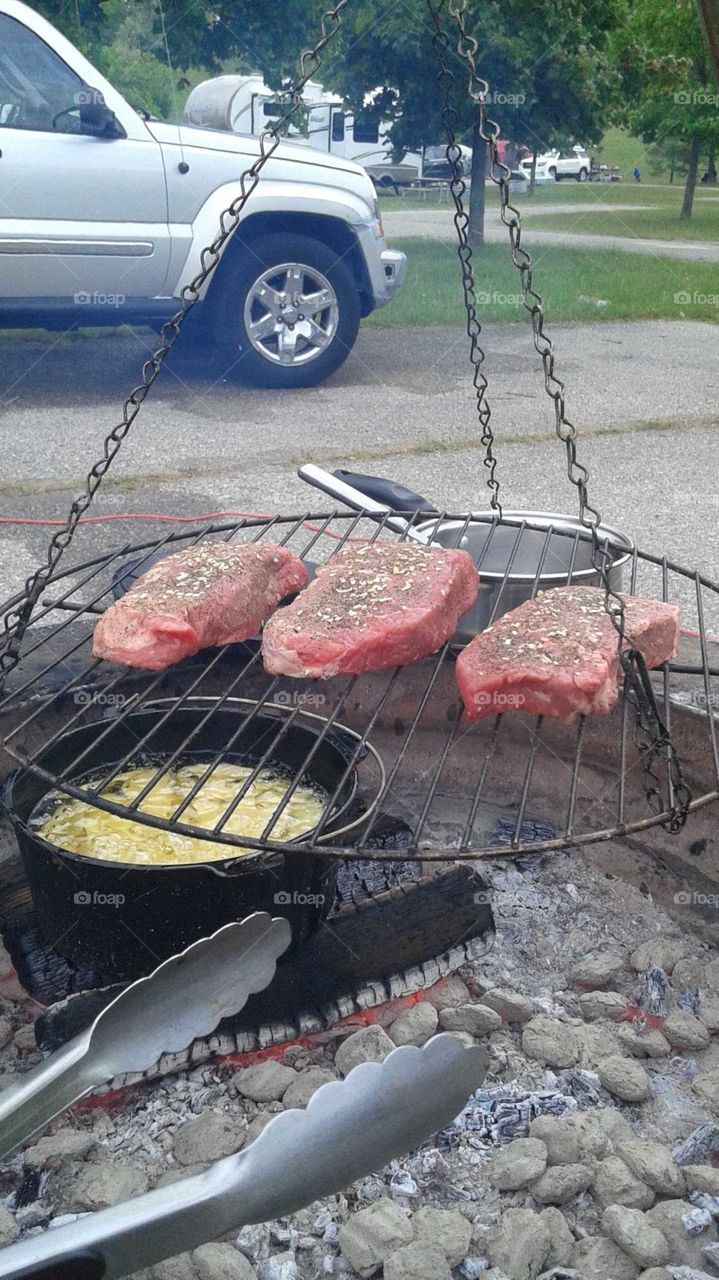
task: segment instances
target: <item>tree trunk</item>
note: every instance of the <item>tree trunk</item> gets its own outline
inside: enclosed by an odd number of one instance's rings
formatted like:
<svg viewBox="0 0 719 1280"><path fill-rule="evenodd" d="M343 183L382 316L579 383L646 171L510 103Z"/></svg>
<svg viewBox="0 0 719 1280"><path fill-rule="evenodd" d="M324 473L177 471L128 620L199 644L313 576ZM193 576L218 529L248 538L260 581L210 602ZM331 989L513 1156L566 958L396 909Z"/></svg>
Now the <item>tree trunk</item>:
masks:
<svg viewBox="0 0 719 1280"><path fill-rule="evenodd" d="M485 197L485 189L487 162L487 143L480 137L479 122L475 121L472 139L472 146L473 152L470 191L470 207L468 233L469 244L474 247L484 243Z"/></svg>
<svg viewBox="0 0 719 1280"><path fill-rule="evenodd" d="M696 0L697 9L707 48L715 80L719 87L719 0Z"/></svg>
<svg viewBox="0 0 719 1280"><path fill-rule="evenodd" d="M673 162L670 166L670 172L669 181L670 185L673 185L674 179L674 174L675 172Z"/></svg>
<svg viewBox="0 0 719 1280"><path fill-rule="evenodd" d="M528 190L528 195L533 195L535 190L536 180L536 168L538 153L536 146L532 152L532 160Z"/></svg>
<svg viewBox="0 0 719 1280"><path fill-rule="evenodd" d="M683 201L680 215L681 219L690 219L692 212L700 152L700 139L696 136L691 140L688 169Z"/></svg>

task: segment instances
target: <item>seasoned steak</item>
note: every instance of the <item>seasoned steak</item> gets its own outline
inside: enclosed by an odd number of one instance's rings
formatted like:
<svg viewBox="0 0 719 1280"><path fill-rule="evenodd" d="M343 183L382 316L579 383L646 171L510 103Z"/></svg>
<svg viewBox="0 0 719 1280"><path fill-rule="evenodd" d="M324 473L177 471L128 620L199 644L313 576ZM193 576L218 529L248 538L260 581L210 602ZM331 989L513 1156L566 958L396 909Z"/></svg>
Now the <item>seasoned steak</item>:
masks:
<svg viewBox="0 0 719 1280"><path fill-rule="evenodd" d="M616 703L620 669L617 632L604 607L604 588L572 585L546 591L506 614L468 644L457 659L456 676L468 718L474 721L503 711L522 710L570 722L581 714L609 712ZM625 630L628 641L642 653L648 668L654 668L675 655L678 632L679 607L648 599L625 596Z"/></svg>
<svg viewBox="0 0 719 1280"><path fill-rule="evenodd" d="M452 635L459 619L474 604L478 589L478 575L471 557L464 551L427 548L416 543L377 542L344 550L318 570L315 580L295 601L275 614L263 632L262 652L265 668L270 673L301 677L327 677L409 664L439 649Z"/></svg>
<svg viewBox="0 0 719 1280"><path fill-rule="evenodd" d="M261 625L282 598L306 585L307 573L301 561L286 548L268 543L254 544L203 542L165 557L145 572L123 597L107 609L95 628L93 655L115 663L160 671L208 646L241 641L258 634Z"/></svg>

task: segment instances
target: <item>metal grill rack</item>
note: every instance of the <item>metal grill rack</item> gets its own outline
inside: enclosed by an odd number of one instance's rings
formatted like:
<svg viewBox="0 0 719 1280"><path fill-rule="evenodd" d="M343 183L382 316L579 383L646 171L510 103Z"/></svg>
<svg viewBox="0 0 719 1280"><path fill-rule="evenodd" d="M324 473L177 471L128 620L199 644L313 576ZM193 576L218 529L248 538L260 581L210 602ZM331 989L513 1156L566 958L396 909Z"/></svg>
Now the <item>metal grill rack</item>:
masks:
<svg viewBox="0 0 719 1280"><path fill-rule="evenodd" d="M190 663L160 674L132 672L91 658L92 627L112 599L113 582L129 560L142 571L151 558L208 538L283 543L306 559L323 562L352 540L397 539L388 524L335 510L209 525L124 547L56 574L26 633L21 661L0 704L7 725L3 747L19 767L43 778L52 788L120 816L130 816L173 763L191 754L194 735L177 733L172 754L156 760L157 771L128 810L99 793L131 761L153 759L153 730L102 776L84 776L82 756L67 755L60 772L46 769L43 759L68 730L96 721L98 742L138 711L159 707L158 727L172 731L183 708L201 705L206 726L222 711L238 712L237 739L253 717L270 715L273 728L252 773L212 832L182 821L189 802L222 761L234 738L208 760L205 772L169 820L136 811L140 823L207 840L255 850L288 850L271 836L277 813L258 841L223 829L252 781L295 724L313 724L318 748L333 730L348 733L347 777L357 769L362 807L336 831L331 827L342 779L311 836L293 847L316 856L392 860L419 854L425 862L544 851L582 845L646 829L666 821L673 802L671 769L659 769L662 804L649 814L641 781L641 760L632 733L632 709L624 698L612 716L583 719L571 727L516 711L471 725L465 719L454 680L451 641L434 657L404 668L318 682L271 678L264 673L256 643L205 651ZM685 633L679 658L651 675L664 723L679 741L693 793L692 811L719 798L719 756L713 707L719 706L719 645L707 638L707 622L719 617L719 585L658 555L635 551L625 572L624 591L681 604ZM414 833L413 847L399 852L368 847L378 812L402 815ZM520 520L514 526L516 542L494 608L497 617L515 556L528 533L545 535L533 589L539 581L551 538L562 532ZM522 835L528 819L552 824L543 840L525 843ZM312 751L289 780L283 808L311 765ZM476 565L480 571L495 530L507 521L497 516L480 521L492 526ZM440 513L432 518L462 520L457 542L478 518ZM507 834L504 843L489 838L500 818ZM583 531L572 534L571 566Z"/></svg>

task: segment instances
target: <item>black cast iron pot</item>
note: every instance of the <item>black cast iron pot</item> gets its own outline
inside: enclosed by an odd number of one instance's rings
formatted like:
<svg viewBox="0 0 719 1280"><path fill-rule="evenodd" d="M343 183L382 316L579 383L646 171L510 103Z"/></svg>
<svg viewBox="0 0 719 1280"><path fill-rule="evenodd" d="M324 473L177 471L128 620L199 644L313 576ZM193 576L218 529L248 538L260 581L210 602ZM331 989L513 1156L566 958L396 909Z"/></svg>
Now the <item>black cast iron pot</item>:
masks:
<svg viewBox="0 0 719 1280"><path fill-rule="evenodd" d="M34 825L52 786L36 774L20 770L7 781L4 798L19 844L40 926L47 943L78 966L88 966L105 981L128 981L153 970L159 962L229 922L259 909L289 919L295 946L317 929L331 906L336 882L336 860L292 850L238 855L227 845L227 860L153 866L103 861L61 850L42 838ZM164 708L127 714L98 742L109 721L102 721L67 732L45 751L38 763L54 777L89 748L70 777L76 781L106 772L135 749L139 740L161 721ZM209 761L229 742L247 713L238 709L215 711L206 725L197 730L208 706L180 708L154 734L143 757L135 757L133 764L168 758L185 739L192 738L180 762ZM339 730L327 732L307 768L303 781L314 782L332 796L348 766L355 739ZM308 758L322 728L295 721L272 752L266 765L295 774ZM282 725L275 715L259 713L247 725L223 758L236 763L256 763ZM342 784L328 830L338 829L357 791L357 773L352 769Z"/></svg>

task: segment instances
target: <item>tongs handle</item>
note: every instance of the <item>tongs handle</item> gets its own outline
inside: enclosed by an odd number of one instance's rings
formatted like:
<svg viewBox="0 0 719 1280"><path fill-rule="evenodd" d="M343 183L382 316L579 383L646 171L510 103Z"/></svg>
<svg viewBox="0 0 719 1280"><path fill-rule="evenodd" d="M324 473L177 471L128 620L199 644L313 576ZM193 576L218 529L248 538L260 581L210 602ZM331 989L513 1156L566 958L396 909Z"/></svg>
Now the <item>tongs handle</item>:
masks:
<svg viewBox="0 0 719 1280"><path fill-rule="evenodd" d="M93 1068L87 1057L90 1035L88 1031L74 1039L21 1079L0 1094L0 1157L11 1151L21 1142L42 1128L54 1117L104 1081L104 1073Z"/></svg>
<svg viewBox="0 0 719 1280"><path fill-rule="evenodd" d="M465 1047L451 1035L441 1034L420 1049L407 1045L396 1049L381 1063L363 1063L342 1080L325 1084L312 1097L306 1111L285 1111L272 1120L250 1147L213 1165L208 1171L0 1250L1 1280L55 1280L64 1275L77 1280L69 1265L78 1258L88 1267L101 1263L105 1270L87 1271L88 1280L114 1280L216 1238L234 1228L287 1215L382 1167L452 1121L484 1078L489 1056L479 1047Z"/></svg>

